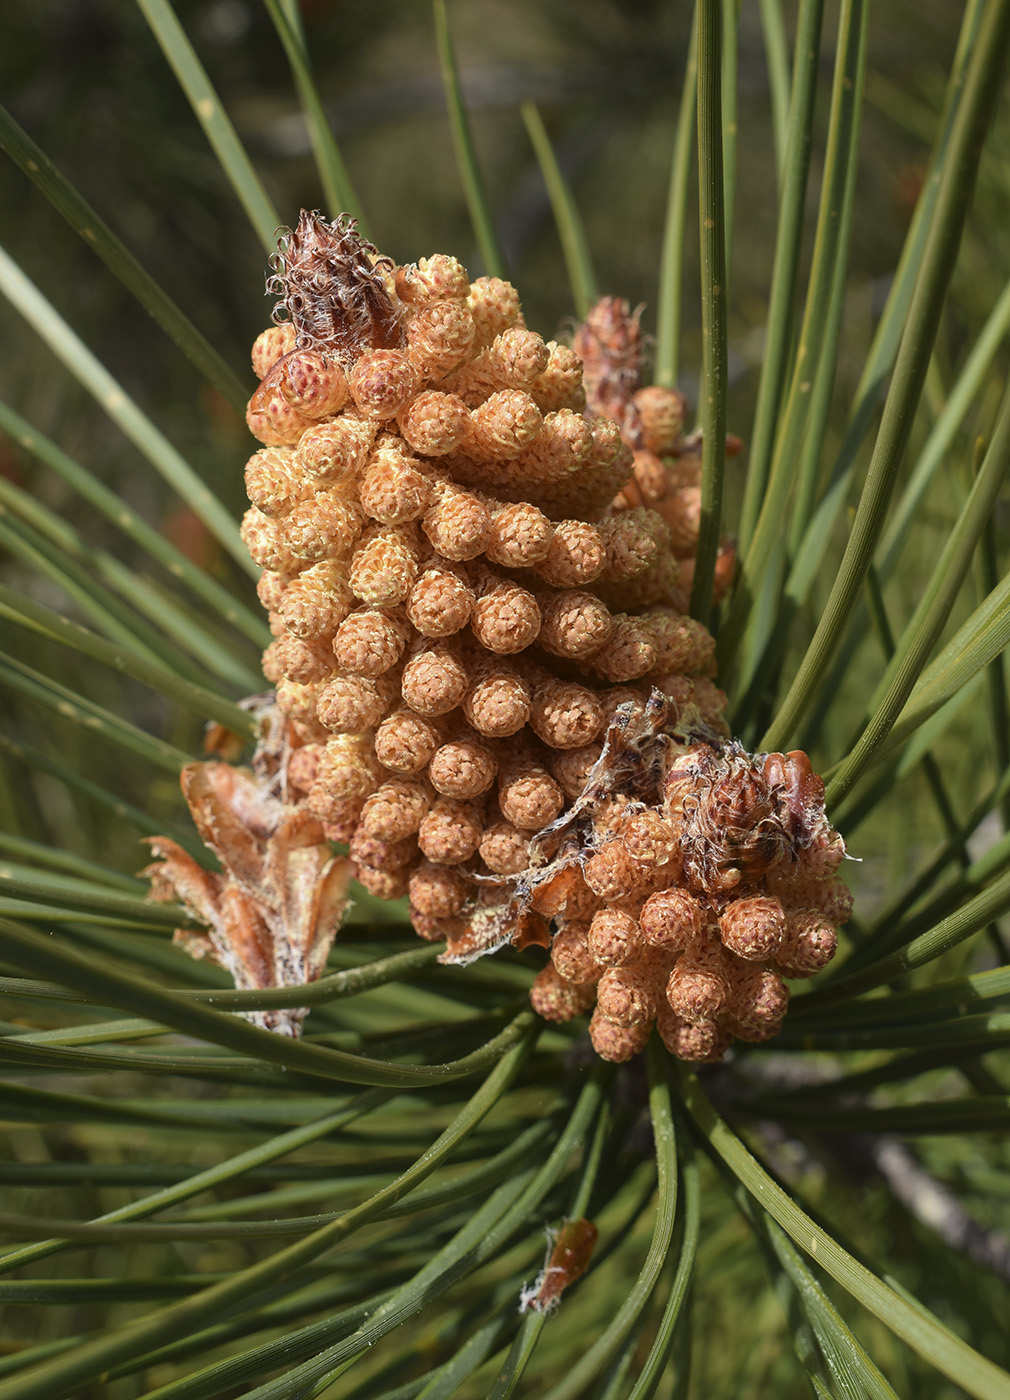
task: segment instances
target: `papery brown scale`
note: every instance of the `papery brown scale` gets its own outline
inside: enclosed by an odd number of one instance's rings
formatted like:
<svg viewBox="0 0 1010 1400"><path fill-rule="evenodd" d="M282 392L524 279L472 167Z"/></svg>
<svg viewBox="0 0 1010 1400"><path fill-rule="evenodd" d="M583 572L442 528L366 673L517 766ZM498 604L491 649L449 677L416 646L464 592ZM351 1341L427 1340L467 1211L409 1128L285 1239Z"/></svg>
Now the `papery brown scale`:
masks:
<svg viewBox="0 0 1010 1400"><path fill-rule="evenodd" d="M291 944L299 949L305 958L305 978L310 981L320 974L346 909L350 872L349 863L344 857L333 857L324 843L321 827L304 811L295 811L274 834L268 846L266 886L273 894L281 929Z"/></svg>
<svg viewBox="0 0 1010 1400"><path fill-rule="evenodd" d="M518 951L533 947L549 949L552 943L552 930L551 921L534 908L521 908L515 918L515 932L511 939L505 933L505 942L511 942ZM499 906L499 911L509 909L510 905ZM503 942L495 946L504 946Z"/></svg>
<svg viewBox="0 0 1010 1400"><path fill-rule="evenodd" d="M580 1277L588 1267L598 1235L596 1227L588 1219L567 1220L559 1232L549 1232L553 1242L544 1269L532 1285L523 1288L520 1298L520 1312L524 1313L529 1309L542 1313L549 1313L557 1308L563 1290Z"/></svg>
<svg viewBox="0 0 1010 1400"><path fill-rule="evenodd" d="M223 881L221 876L201 866L175 842L165 837L153 837L146 841L157 862L144 868L138 875L151 881L149 900L155 903L181 902L199 923L212 925L216 916Z"/></svg>
<svg viewBox="0 0 1010 1400"><path fill-rule="evenodd" d="M233 884L226 884L222 890L217 927L217 957L232 974L237 986L254 989L264 989L274 984L273 948L269 931L260 911L246 892Z"/></svg>
<svg viewBox="0 0 1010 1400"><path fill-rule="evenodd" d="M237 768L223 763L191 763L184 767L179 778L182 790L201 839L238 879L254 888L263 877L263 844L281 820L284 804L263 790L250 770Z"/></svg>
<svg viewBox="0 0 1010 1400"><path fill-rule="evenodd" d="M598 897L587 887L578 864L561 864L555 873L548 878L537 883L530 897L530 904L535 910L551 920L561 918L585 922L592 918L598 905Z"/></svg>
<svg viewBox="0 0 1010 1400"><path fill-rule="evenodd" d="M379 258L376 249L357 233L355 220L344 214L333 224L327 224L317 212L302 211L296 230L283 230L280 250L271 263L275 273L267 287L281 296L274 314L275 321L288 318L294 327L297 348L320 352L348 365L366 348L392 348L402 341L399 317L383 281L383 269L392 267L391 260Z"/></svg>
<svg viewBox="0 0 1010 1400"><path fill-rule="evenodd" d="M321 824L304 808L288 806L266 791L253 771L219 763L187 764L180 781L202 840L217 854L223 873L211 877L171 844L159 839L153 849L164 861L150 873L156 874L156 889L162 896L172 889L177 897L198 902L199 914L208 927L206 936L186 934L183 941L192 951L210 955L230 972L237 986L263 988L304 982L318 976L344 911L349 873L348 861L331 856ZM297 1035L304 1009L252 1014L263 1026Z"/></svg>

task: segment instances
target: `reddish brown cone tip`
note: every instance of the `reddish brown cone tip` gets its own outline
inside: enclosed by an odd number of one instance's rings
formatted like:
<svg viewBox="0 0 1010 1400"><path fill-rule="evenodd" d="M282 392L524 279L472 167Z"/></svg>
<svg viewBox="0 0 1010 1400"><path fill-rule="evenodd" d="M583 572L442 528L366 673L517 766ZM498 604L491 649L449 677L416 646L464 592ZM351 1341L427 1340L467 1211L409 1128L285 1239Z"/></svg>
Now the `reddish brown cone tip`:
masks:
<svg viewBox="0 0 1010 1400"><path fill-rule="evenodd" d="M267 290L280 296L274 315L275 324L290 321L296 333L295 348L318 352L350 366L363 349L393 348L403 341L398 316L382 274L393 269L392 259L380 256L376 248L357 233L357 221L344 213L331 225L316 211L302 210L296 229L281 229L279 251L270 261L275 274L267 281Z"/></svg>

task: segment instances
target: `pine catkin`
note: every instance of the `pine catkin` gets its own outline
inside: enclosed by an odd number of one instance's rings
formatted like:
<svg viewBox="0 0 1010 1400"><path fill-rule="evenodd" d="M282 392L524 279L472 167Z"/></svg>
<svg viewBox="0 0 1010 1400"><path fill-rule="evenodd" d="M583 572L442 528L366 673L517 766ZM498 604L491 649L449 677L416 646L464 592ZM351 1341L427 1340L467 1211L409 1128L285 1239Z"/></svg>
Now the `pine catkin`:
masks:
<svg viewBox="0 0 1010 1400"><path fill-rule="evenodd" d="M263 575L258 589L275 636L263 663L295 740L286 781L333 838L346 840L362 884L385 899L406 894L421 936L449 940L445 958L466 960L516 937L551 947L531 994L540 1015L562 1021L594 1008L589 1035L598 1054L618 1062L639 1053L654 1026L670 1053L699 1063L718 1059L734 1036L759 1042L776 1033L789 1002L785 979L812 975L829 961L852 901L836 874L845 847L823 813L823 788L803 754L752 756L729 740L710 632L686 615L700 516L699 439L685 436L685 400L677 390L642 386L639 316L617 297L600 301L568 347L526 329L516 289L492 276L470 281L457 259L440 254L397 269L357 236L352 222L304 214L274 262L283 323L258 336L252 358L261 382L249 406L249 425L262 444L245 469L251 506L241 532ZM732 584L734 549L724 540L716 567L716 596Z"/></svg>

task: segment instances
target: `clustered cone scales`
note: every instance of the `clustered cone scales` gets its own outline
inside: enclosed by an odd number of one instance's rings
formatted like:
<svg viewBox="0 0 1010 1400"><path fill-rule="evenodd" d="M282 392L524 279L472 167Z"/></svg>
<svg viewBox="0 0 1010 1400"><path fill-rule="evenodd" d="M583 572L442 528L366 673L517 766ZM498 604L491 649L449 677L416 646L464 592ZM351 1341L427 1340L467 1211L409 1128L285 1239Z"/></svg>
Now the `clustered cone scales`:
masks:
<svg viewBox="0 0 1010 1400"><path fill-rule="evenodd" d="M511 942L551 949L532 996L540 1014L561 1021L596 1007L590 1029L597 1052L614 1061L636 1054L656 1023L669 1051L688 1060L718 1059L733 1035L759 1041L777 1032L788 999L783 977L809 976L830 958L849 898L834 873L845 849L823 815L823 789L803 754L753 758L729 741L709 632L686 614L700 515L700 439L683 434L685 401L675 390L641 387L641 334L626 302L604 298L567 347L526 329L515 288L494 277L470 280L458 260L441 254L398 269L356 234L353 221L304 213L274 261L278 322L256 339L252 362L261 382L249 405L248 426L264 446L249 460L243 537L263 574L258 588L275 636L263 664L287 723L286 792L347 848L359 882L380 898L407 896L419 935L448 941L444 961L464 961ZM717 597L730 585L734 551L724 542L716 570Z"/></svg>

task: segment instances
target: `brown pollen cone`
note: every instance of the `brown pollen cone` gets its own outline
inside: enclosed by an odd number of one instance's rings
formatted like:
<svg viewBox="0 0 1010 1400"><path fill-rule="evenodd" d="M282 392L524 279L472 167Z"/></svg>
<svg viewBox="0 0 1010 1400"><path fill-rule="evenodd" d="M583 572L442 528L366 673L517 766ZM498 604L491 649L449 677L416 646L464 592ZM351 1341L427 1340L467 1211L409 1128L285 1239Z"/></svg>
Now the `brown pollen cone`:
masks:
<svg viewBox="0 0 1010 1400"><path fill-rule="evenodd" d="M262 383L248 421L263 444L246 469L251 501L242 531L260 567L275 640L264 659L289 738L287 798L348 846L357 878L376 896L407 899L420 935L448 940L442 961L465 962L508 944L550 946L532 998L540 1014L561 1021L594 1009L590 1038L603 1057L623 1061L641 1050L654 1025L673 1055L718 1059L733 1036L760 1041L776 1032L788 1001L784 977L810 976L829 959L848 904L835 872L845 849L823 813L823 789L804 754L751 756L729 740L710 633L687 614L699 522L700 438L685 432L685 399L676 389L643 385L640 316L619 298L603 298L567 347L527 329L516 289L496 277L470 281L457 259L439 254L398 269L361 238L346 215L332 224L307 212L283 237L271 285L290 324L264 331L253 350ZM725 540L717 570L717 598L732 584L733 545Z"/></svg>

